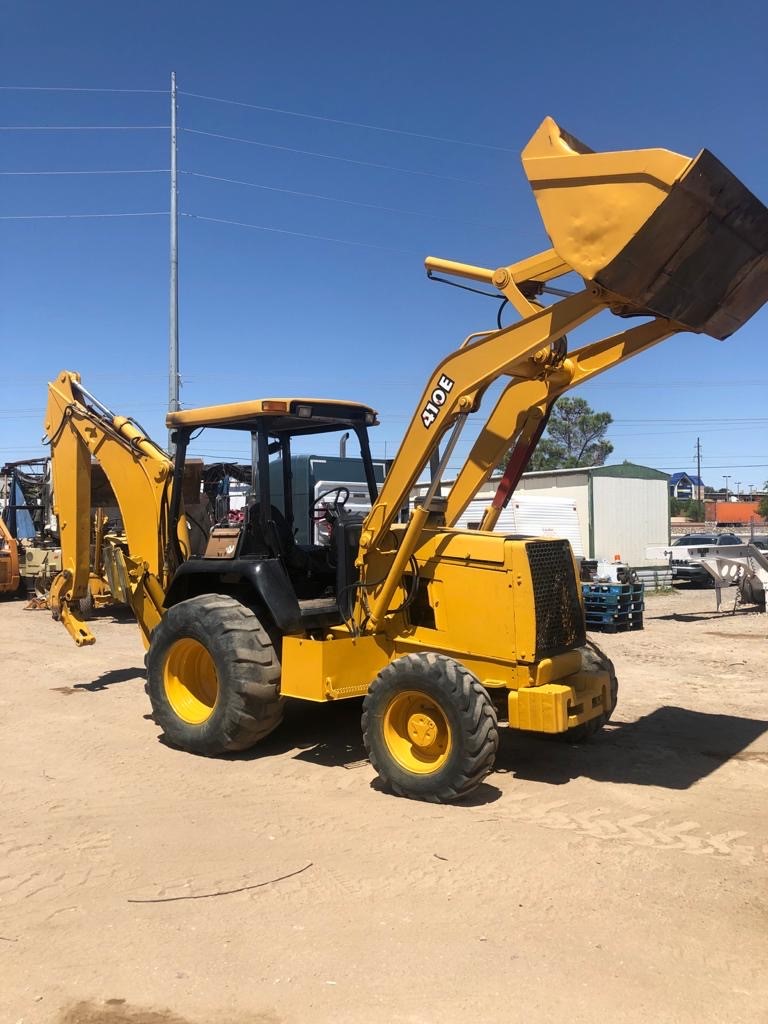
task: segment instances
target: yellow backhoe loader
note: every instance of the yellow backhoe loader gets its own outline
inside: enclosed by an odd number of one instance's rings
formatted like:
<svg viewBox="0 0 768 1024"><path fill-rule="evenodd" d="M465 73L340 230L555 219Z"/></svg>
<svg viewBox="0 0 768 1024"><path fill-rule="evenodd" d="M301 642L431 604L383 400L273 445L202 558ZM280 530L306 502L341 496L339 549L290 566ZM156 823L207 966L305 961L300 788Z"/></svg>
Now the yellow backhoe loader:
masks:
<svg viewBox="0 0 768 1024"><path fill-rule="evenodd" d="M18 545L2 518L0 516L0 595L14 595L19 592L21 580L19 568Z"/></svg>
<svg viewBox="0 0 768 1024"><path fill-rule="evenodd" d="M568 541L490 533L518 481L558 396L680 331L727 338L768 299L768 210L707 150L693 159L663 150L595 153L547 118L526 145L522 157L552 248L508 266L487 269L430 258L426 270L486 282L508 300L521 319L511 326L471 335L436 367L383 484L376 489L367 432L377 422L375 410L355 403L304 398L277 398L175 412L166 417L176 443L174 461L131 420L111 412L84 389L77 374L66 372L50 385L45 427L51 446L63 562L51 596L61 620L80 645L94 640L76 609L88 581L90 459L96 456L112 484L123 519L128 548L104 546L103 557L112 592L133 607L147 649L148 691L155 720L174 746L208 756L248 748L278 726L285 697L318 702L363 697L362 729L367 752L383 783L397 794L434 801L458 800L478 786L494 765L500 715L514 728L581 741L606 724L616 704L617 679L609 660L587 643L577 575ZM213 528L203 555L191 555L181 487L191 435L212 426L242 432L252 440L253 488L243 523ZM290 441L327 430L357 434L372 507L365 517L346 512L343 486L317 500L316 512L329 520L332 542L327 547L295 543ZM441 493L441 480L465 422L478 411L489 384L502 378L506 383L447 496ZM451 527L512 444L512 457L479 532ZM567 334L605 310L640 321L603 339L569 352ZM411 490L438 451L428 492L401 523ZM552 287L551 281L575 271L583 285L572 295Z"/></svg>

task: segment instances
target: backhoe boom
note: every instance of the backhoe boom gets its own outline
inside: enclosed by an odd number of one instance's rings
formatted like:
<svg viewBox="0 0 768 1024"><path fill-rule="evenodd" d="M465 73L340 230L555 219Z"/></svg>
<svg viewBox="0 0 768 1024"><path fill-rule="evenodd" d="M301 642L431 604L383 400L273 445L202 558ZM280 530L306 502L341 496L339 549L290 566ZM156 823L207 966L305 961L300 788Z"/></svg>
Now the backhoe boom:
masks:
<svg viewBox="0 0 768 1024"><path fill-rule="evenodd" d="M55 514L59 520L63 569L51 587L51 605L79 646L95 642L93 636L77 612L76 602L87 595L90 559L91 459L97 459L110 482L120 509L128 549L126 554L119 548L110 549L117 570L116 585L122 589L121 597L134 609L145 643L160 618L163 596L174 567L187 556L186 521L180 518L178 536L169 536L169 493L173 464L168 455L146 436L130 419L115 415L90 396L80 384L80 374L64 371L49 386L45 428L51 449Z"/></svg>

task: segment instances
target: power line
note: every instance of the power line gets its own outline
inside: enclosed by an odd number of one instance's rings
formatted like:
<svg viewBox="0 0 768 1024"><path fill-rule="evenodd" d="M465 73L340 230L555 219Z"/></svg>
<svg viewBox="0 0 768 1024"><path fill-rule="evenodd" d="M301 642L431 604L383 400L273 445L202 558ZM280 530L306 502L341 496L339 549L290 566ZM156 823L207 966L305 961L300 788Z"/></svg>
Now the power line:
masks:
<svg viewBox="0 0 768 1024"><path fill-rule="evenodd" d="M181 170L182 174L203 179L227 183L299 197L325 201L362 208L422 217L444 221L445 215L412 210L338 198L334 197L245 181L207 174L199 172ZM487 227L497 227L498 225L483 224ZM470 221L475 224L481 224L484 222ZM451 223L458 223L454 217Z"/></svg>
<svg viewBox="0 0 768 1024"><path fill-rule="evenodd" d="M679 419L651 416L644 419L616 419L612 423L643 422L653 423L660 422L684 423L689 422L696 424L703 422L749 422L755 420L764 420L768 422L767 417L696 417ZM351 383L368 382L387 387L416 387L413 378L399 377L390 378L368 377L366 378L357 378ZM710 386L720 388L742 386L749 384L766 387L768 380L754 379L750 381L721 381ZM216 374L212 376L206 373L203 379L242 380L242 375L234 374ZM633 387L665 387L670 385L639 381L623 385ZM690 387L706 386L712 382L691 381ZM589 385L594 386L616 387L622 385L609 383L602 385ZM423 369L426 376L433 368L431 364Z"/></svg>
<svg viewBox="0 0 768 1024"><path fill-rule="evenodd" d="M160 169L137 169L115 170L50 170L18 171L0 171L0 176L70 176L87 175L120 175L169 173L167 168Z"/></svg>
<svg viewBox="0 0 768 1024"><path fill-rule="evenodd" d="M97 380L103 383L135 383L141 380L158 378L164 380L168 377L163 371L156 372L112 374L94 373L88 373L88 382ZM15 375L3 374L3 383L37 384L41 378L37 374ZM4 343L10 347L13 344L30 344L27 340L22 341L18 340L14 342L5 339Z"/></svg>
<svg viewBox="0 0 768 1024"><path fill-rule="evenodd" d="M751 423L768 423L768 416L739 416L705 417L647 416L649 417L625 418L614 419L612 423L674 423L678 424L719 423L730 423L734 422Z"/></svg>
<svg viewBox="0 0 768 1024"><path fill-rule="evenodd" d="M458 145L506 153L515 154L515 150L490 144L422 133L401 129L314 114L284 108L280 108L179 90L179 94L190 98L236 106L289 116L375 131L388 134L394 134L452 145ZM167 95L167 90L157 89L94 87L29 86L0 85L0 91L30 91L131 94L154 94Z"/></svg>
<svg viewBox="0 0 768 1024"><path fill-rule="evenodd" d="M168 216L168 211L159 211L154 212L105 213L62 214L37 215L4 215L0 216L0 220L31 220L54 219L87 219L110 218L149 217Z"/></svg>
<svg viewBox="0 0 768 1024"><path fill-rule="evenodd" d="M187 92L179 89L179 94L192 98L242 107L267 112L319 121L391 134L395 134L437 142L491 150L506 153L515 154L515 150L495 145L426 134L400 129L313 114L283 108L279 108Z"/></svg>
<svg viewBox="0 0 768 1024"><path fill-rule="evenodd" d="M402 249L375 244L301 232L249 223L182 212L181 216L192 219L241 227L267 232L341 244L358 247L362 247L404 254L421 256L422 254L414 250Z"/></svg>
<svg viewBox="0 0 768 1024"><path fill-rule="evenodd" d="M768 467L768 463L746 464L735 464L730 462L725 464L709 465L702 467L702 473L705 474L710 470L721 469L740 469L738 470L749 469L764 468ZM671 469L675 470L679 468L679 464L674 466L667 465L658 467L663 470Z"/></svg>
<svg viewBox="0 0 768 1024"><path fill-rule="evenodd" d="M716 427L704 428L699 429L692 425L683 430L646 431L640 430L631 430L626 432L616 431L611 431L612 436L622 440L636 436L648 437L659 436L664 437L672 435L693 435L699 433L720 433L744 431L753 431L757 428L755 424L730 427L721 425Z"/></svg>
<svg viewBox="0 0 768 1024"><path fill-rule="evenodd" d="M705 381L667 382L610 382L582 384L578 387L587 388L643 388L652 389L683 388L687 390L695 388L709 387L713 388L755 386L763 387L768 384L768 380L760 380L753 379L746 381L719 381L715 382L711 380Z"/></svg>
<svg viewBox="0 0 768 1024"><path fill-rule="evenodd" d="M691 460L691 452L676 454L665 451L660 453L634 453L634 458L652 460L660 459L669 460L674 459L684 463ZM741 452L735 453L730 453L718 452L717 454L705 457L715 459L727 459L732 460L742 458L760 458L764 457L763 453L745 453ZM710 468L708 463L703 460L702 465L704 469Z"/></svg>
<svg viewBox="0 0 768 1024"><path fill-rule="evenodd" d="M696 424L703 422L742 422L763 421L768 422L768 417L707 417L683 418L650 416L645 418L631 419L614 419L612 423L633 423L637 422L658 423L685 423L689 422ZM362 383L368 383L383 387L407 387L413 389L418 386L418 382L414 383L413 378L399 377L390 378L386 377L371 376L367 377L355 377L354 381L350 380L350 384L356 386ZM210 374L206 373L203 377L185 377L188 381L205 380L242 381L242 375L234 373L220 373ZM745 382L721 382L714 386L721 387L726 386L738 386ZM423 368L425 376L430 373L433 368L431 364ZM768 380L755 380L755 384L764 386L768 384ZM310 382L312 378L308 376L300 379ZM638 386L646 386L642 381ZM698 386L697 382L693 382L693 386ZM411 394L415 395L415 391L411 390ZM647 386L652 386L649 382Z"/></svg>
<svg viewBox="0 0 768 1024"><path fill-rule="evenodd" d="M8 410L0 411L0 420L7 419L17 420L26 419L42 419L44 414L45 404L44 400L42 400L35 411L10 411ZM166 415L162 411L159 403L136 403L131 406L131 413L141 410L149 412L155 412L159 415Z"/></svg>
<svg viewBox="0 0 768 1024"><path fill-rule="evenodd" d="M1 85L0 91L32 91L65 92L106 93L133 93L156 94L167 94L167 90L157 89L119 88L72 87L50 86L31 86Z"/></svg>
<svg viewBox="0 0 768 1024"><path fill-rule="evenodd" d="M8 125L0 126L0 131L59 131L124 130L169 130L169 125L68 125L64 126L52 125L26 125L20 126Z"/></svg>
<svg viewBox="0 0 768 1024"><path fill-rule="evenodd" d="M474 180L439 174L432 172L361 160L274 144L197 129L184 127L178 129L186 133L215 138L221 140L252 145L269 149L357 165L427 177L481 187L490 187L485 183Z"/></svg>

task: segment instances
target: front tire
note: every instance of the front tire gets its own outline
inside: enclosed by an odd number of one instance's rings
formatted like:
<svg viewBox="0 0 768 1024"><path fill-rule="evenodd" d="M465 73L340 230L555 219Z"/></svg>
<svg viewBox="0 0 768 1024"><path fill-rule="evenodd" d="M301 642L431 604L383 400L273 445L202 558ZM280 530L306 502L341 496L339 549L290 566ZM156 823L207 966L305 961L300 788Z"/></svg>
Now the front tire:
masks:
<svg viewBox="0 0 768 1024"><path fill-rule="evenodd" d="M148 679L146 689L152 705L153 717L170 745L193 753L211 756L247 749L272 732L282 721L283 704L280 694L280 665L270 637L253 611L228 595L209 594L189 599L171 607L153 633L147 658Z"/></svg>
<svg viewBox="0 0 768 1024"><path fill-rule="evenodd" d="M438 803L457 801L477 788L492 769L498 747L498 733L496 713L488 694L474 675L457 662L441 654L408 654L389 665L374 680L364 701L362 721L363 740L370 761L386 788L398 795Z"/></svg>

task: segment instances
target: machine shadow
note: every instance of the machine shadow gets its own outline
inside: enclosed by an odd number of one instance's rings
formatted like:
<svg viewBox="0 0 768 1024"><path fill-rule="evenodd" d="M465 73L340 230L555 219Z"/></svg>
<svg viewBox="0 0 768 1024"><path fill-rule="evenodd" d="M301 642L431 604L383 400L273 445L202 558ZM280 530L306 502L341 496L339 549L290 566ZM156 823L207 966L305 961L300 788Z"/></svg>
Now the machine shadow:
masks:
<svg viewBox="0 0 768 1024"><path fill-rule="evenodd" d="M579 776L599 782L659 787L684 791L733 758L768 760L768 751L744 754L745 749L768 730L768 721L718 714L709 714L667 705L634 722L613 722L589 743L575 744L503 729L494 771L520 779L560 786ZM242 761L288 755L301 761L330 768L359 769L368 764L360 733L361 700L354 699L324 704L288 700L282 726L252 749L224 755L223 760ZM503 794L495 785L486 782L457 806L480 806L494 802ZM376 778L371 783L373 790L382 790ZM96 690L101 679L85 686Z"/></svg>
<svg viewBox="0 0 768 1024"><path fill-rule="evenodd" d="M135 627L137 623L135 615L131 609L125 605L119 604L111 604L101 607L97 607L93 609L88 617L88 621L100 621L100 620L119 625L129 624Z"/></svg>
<svg viewBox="0 0 768 1024"><path fill-rule="evenodd" d="M723 618L736 618L753 615L758 612L757 608L752 606L733 609L732 604L728 605L724 602L720 610L714 610L710 612L686 613L676 613L654 616L652 617L660 621L694 622L707 621L716 621Z"/></svg>
<svg viewBox="0 0 768 1024"><path fill-rule="evenodd" d="M115 669L104 673L88 683L77 683L73 685L73 690L83 690L91 692L97 692L105 690L110 686L119 683L146 679L146 672L144 668L135 666L131 668Z"/></svg>
<svg viewBox="0 0 768 1024"><path fill-rule="evenodd" d="M248 760L289 754L296 760L330 768L339 767L349 770L364 768L369 764L362 741L361 730L362 698L335 702L317 703L290 700L286 702L285 716L282 724L274 733L250 750L224 755L228 760ZM464 800L457 802L456 806L480 806L494 802L502 795L497 787L484 783ZM388 792L375 777L371 782L371 788L380 793Z"/></svg>
<svg viewBox="0 0 768 1024"><path fill-rule="evenodd" d="M768 721L699 712L673 706L664 706L634 722L613 722L591 741L584 744L574 744L505 731L496 764L496 771L508 772L517 778L560 786L575 778L585 777L599 782L653 786L677 790L686 790L733 758L764 758L768 764L768 752L742 755L745 749L768 730Z"/></svg>
<svg viewBox="0 0 768 1024"><path fill-rule="evenodd" d="M274 732L251 749L226 755L227 759L238 760L260 759L278 755L292 754L295 759L329 767L358 768L367 763L361 735L360 722L362 711L362 699L347 699L337 702L318 703L288 699L286 703L283 722Z"/></svg>
<svg viewBox="0 0 768 1024"><path fill-rule="evenodd" d="M502 791L497 787L484 781L478 787L465 797L450 804L454 808L467 808L484 806L494 803L503 796ZM385 787L377 776L370 783L370 788L376 792L385 795L389 800L393 796L392 792ZM419 804L423 801L414 801Z"/></svg>

